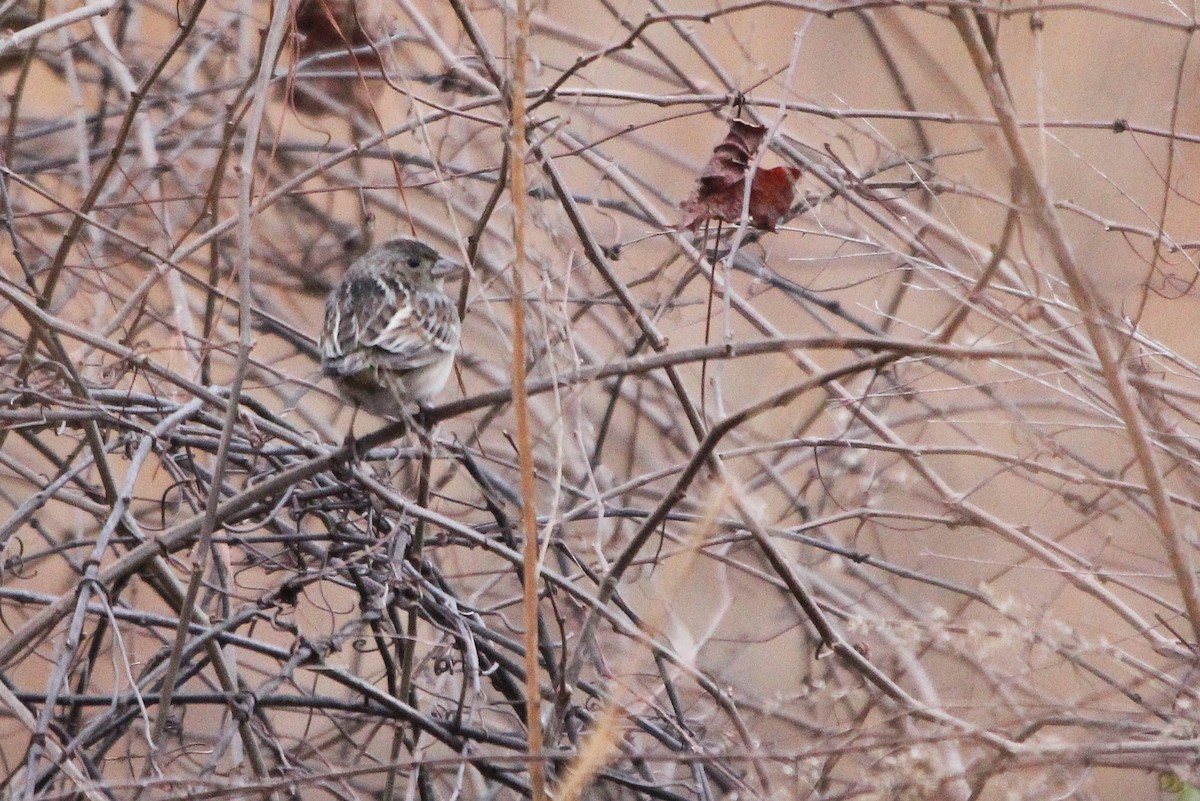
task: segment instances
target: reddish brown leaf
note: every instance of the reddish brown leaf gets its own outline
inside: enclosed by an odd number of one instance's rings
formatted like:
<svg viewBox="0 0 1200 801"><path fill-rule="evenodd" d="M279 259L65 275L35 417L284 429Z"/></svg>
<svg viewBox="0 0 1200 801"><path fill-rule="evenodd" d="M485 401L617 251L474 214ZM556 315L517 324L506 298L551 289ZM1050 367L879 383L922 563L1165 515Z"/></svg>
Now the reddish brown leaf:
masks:
<svg viewBox="0 0 1200 801"><path fill-rule="evenodd" d="M705 220L716 219L732 224L741 222L746 174L765 136L766 128L736 119L731 121L729 131L723 141L715 147L712 156L701 173L691 197L680 205L684 212L683 226L695 232ZM801 171L793 167L777 167L770 169L758 169L755 173L750 192L749 209L750 225L773 232L794 201L794 185Z"/></svg>
<svg viewBox="0 0 1200 801"><path fill-rule="evenodd" d="M323 60L318 67L323 70L355 70L364 73L377 72L382 66L377 50L350 55L349 51L382 39L388 34L387 21L377 0L300 0L295 13L294 46L297 60L322 52L342 50L345 54L340 58ZM353 101L362 81L342 78L310 79L305 82L310 93ZM309 113L324 113L325 107L304 92L294 92L293 99L297 109Z"/></svg>
<svg viewBox="0 0 1200 801"><path fill-rule="evenodd" d="M297 53L301 57L328 50L354 48L368 43L370 39L360 22L358 4L352 0L300 0L295 13L295 24ZM373 55L367 55L365 60L377 62ZM358 60L362 63L364 59L361 55Z"/></svg>
<svg viewBox="0 0 1200 801"><path fill-rule="evenodd" d="M774 231L782 218L788 213L795 198L795 184L802 172L799 168L788 166L756 170L752 183L749 210L752 226L763 230Z"/></svg>

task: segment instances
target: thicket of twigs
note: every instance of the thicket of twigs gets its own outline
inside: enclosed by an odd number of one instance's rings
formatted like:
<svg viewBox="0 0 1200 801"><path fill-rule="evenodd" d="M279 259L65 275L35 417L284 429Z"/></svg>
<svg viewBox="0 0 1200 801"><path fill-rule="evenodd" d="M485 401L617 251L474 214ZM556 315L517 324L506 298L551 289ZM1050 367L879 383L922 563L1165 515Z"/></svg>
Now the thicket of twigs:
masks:
<svg viewBox="0 0 1200 801"><path fill-rule="evenodd" d="M259 3L7 0L0 49L6 105L0 185L4 228L0 394L0 785L6 798L512 799L550 794L560 799L1144 797L1193 782L1197 735L1197 370L1164 320L1193 312L1194 57L1186 50L1195 22L1170 4L1101 5L821 1L696 5L546 3L527 20L501 3L316 0ZM470 263L459 366L420 437L346 406L319 375L315 346L326 292L369 243L411 233ZM762 219L753 209L685 227L681 208L734 118L766 128L764 145L708 165L799 178L793 202ZM516 308L522 310L533 495L523 483L512 352ZM536 513L537 570L531 574L523 509ZM528 725L528 688L537 687L540 734ZM1132 76L1097 68L1138 54ZM1055 60L1085 30L1095 44ZM524 110L526 147L510 122Z"/></svg>

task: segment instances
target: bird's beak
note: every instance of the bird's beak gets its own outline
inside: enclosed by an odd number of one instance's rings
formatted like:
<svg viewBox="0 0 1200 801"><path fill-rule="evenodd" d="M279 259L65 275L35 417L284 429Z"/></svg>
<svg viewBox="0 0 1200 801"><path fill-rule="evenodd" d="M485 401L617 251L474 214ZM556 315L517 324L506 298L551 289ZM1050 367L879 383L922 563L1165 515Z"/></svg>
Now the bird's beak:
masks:
<svg viewBox="0 0 1200 801"><path fill-rule="evenodd" d="M445 257L439 257L431 269L431 276L437 278L443 278L455 275L465 270L464 265L459 261Z"/></svg>

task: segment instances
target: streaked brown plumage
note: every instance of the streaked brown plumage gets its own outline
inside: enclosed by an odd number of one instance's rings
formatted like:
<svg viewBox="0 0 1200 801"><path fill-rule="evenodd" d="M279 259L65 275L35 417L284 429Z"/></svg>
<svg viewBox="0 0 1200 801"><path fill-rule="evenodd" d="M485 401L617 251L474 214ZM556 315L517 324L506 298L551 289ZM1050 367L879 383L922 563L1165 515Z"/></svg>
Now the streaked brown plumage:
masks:
<svg viewBox="0 0 1200 801"><path fill-rule="evenodd" d="M390 417L406 417L405 404L425 405L442 389L450 374L460 335L460 322L455 303L443 290L444 278L462 268L457 262L442 257L433 249L418 240L403 238L380 244L355 261L327 299L325 320L320 343L323 373L332 378L345 398L375 415Z"/></svg>

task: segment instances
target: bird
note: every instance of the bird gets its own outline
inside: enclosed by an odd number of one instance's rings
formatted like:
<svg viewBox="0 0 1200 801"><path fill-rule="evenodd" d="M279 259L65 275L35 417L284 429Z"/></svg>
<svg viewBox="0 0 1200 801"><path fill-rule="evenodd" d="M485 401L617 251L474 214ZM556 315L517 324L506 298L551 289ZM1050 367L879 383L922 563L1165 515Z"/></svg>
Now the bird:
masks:
<svg viewBox="0 0 1200 801"><path fill-rule="evenodd" d="M332 379L343 397L357 407L381 417L411 420L406 405L415 404L423 411L448 380L460 341L461 323L456 304L444 291L445 278L461 270L462 265L415 238L397 238L376 246L354 261L327 299L320 346L322 374Z"/></svg>

